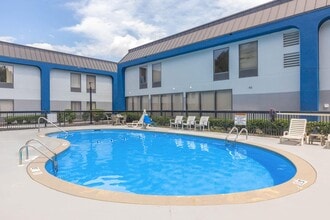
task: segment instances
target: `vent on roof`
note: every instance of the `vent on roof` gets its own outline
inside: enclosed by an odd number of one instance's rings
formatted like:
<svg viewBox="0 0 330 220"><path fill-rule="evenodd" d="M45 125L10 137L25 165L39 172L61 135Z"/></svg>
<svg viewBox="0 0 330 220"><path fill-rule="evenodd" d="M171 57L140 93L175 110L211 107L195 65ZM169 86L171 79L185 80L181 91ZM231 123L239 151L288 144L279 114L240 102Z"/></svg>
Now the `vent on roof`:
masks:
<svg viewBox="0 0 330 220"><path fill-rule="evenodd" d="M284 68L299 66L300 64L300 53L298 52L293 52L295 53L290 53L284 54Z"/></svg>
<svg viewBox="0 0 330 220"><path fill-rule="evenodd" d="M286 47L292 46L295 45L299 45L299 31L295 31L295 32L288 33L284 33L283 36L283 46Z"/></svg>

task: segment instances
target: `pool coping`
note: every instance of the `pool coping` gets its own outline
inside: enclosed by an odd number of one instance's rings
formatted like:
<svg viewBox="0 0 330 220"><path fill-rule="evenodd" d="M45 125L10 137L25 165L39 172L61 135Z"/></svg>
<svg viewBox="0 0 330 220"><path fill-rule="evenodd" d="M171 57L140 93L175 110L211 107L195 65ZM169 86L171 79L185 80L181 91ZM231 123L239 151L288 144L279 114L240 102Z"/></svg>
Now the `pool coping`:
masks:
<svg viewBox="0 0 330 220"><path fill-rule="evenodd" d="M237 204L241 204L259 202L278 198L290 195L301 191L309 187L315 183L317 176L315 169L305 160L291 153L265 145L259 143L255 143L248 140L237 140L240 142L250 144L273 151L282 155L287 158L295 165L297 170L296 174L293 178L286 182L273 187L245 192L226 194L195 196L161 196L143 195L110 191L98 189L94 189L74 184L64 181L48 173L45 168L45 164L49 159L44 156L40 156L29 163L26 169L30 177L35 181L51 189L71 195L95 200L113 202L134 204L153 205L181 205L185 206L198 205L214 205ZM70 145L69 141L48 137L43 134L39 134L39 138L47 142L56 142L57 146L53 151L58 154L66 150ZM150 131L176 133L223 139L215 134L210 134L202 132L198 132L157 129L149 129ZM120 129L137 130L133 128L126 128L120 128ZM106 128L109 129L117 129L119 128ZM80 131L85 129L76 129Z"/></svg>

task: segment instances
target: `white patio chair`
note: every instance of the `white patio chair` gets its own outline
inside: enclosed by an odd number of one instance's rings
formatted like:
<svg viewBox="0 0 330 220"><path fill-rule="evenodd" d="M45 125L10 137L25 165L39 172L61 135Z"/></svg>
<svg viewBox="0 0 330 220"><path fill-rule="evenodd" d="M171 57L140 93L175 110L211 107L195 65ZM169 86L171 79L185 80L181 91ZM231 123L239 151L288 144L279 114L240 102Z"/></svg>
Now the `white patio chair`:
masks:
<svg viewBox="0 0 330 220"><path fill-rule="evenodd" d="M174 126L174 127L178 129L179 126L182 126L183 120L183 116L176 116L175 119L171 119L170 122L170 127Z"/></svg>
<svg viewBox="0 0 330 220"><path fill-rule="evenodd" d="M195 120L196 116L188 116L188 117L186 121L182 123L182 128L183 130L185 126L186 127L190 129L193 127L191 126L195 126Z"/></svg>
<svg viewBox="0 0 330 220"><path fill-rule="evenodd" d="M290 140L299 141L299 145L303 145L306 135L306 128L307 120L305 119L291 119L290 124L289 131L284 131L283 135L284 136L280 137L280 143L282 143L286 140Z"/></svg>
<svg viewBox="0 0 330 220"><path fill-rule="evenodd" d="M195 131L197 127L198 128L201 130L202 128L204 132L205 128L206 126L209 131L209 123L208 119L209 121L209 116L201 116L200 120L197 122L196 121L195 129Z"/></svg>

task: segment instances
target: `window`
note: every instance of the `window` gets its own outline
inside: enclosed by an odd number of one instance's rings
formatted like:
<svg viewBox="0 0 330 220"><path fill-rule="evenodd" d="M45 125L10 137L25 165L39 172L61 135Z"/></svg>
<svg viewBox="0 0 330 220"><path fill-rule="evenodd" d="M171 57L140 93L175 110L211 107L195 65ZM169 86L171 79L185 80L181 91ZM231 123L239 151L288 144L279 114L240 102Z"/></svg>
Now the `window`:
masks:
<svg viewBox="0 0 330 220"><path fill-rule="evenodd" d="M142 103L142 107L141 110L145 109L148 110L149 110L149 96L147 95L145 96L143 96L141 97L142 101L141 99Z"/></svg>
<svg viewBox="0 0 330 220"><path fill-rule="evenodd" d="M90 92L90 88L91 88L93 93L96 93L96 76L91 75L87 75L86 78L86 88L87 92Z"/></svg>
<svg viewBox="0 0 330 220"><path fill-rule="evenodd" d="M71 73L71 92L81 92L81 74L73 73Z"/></svg>
<svg viewBox="0 0 330 220"><path fill-rule="evenodd" d="M71 110L74 111L81 111L81 102L73 101L71 103Z"/></svg>
<svg viewBox="0 0 330 220"><path fill-rule="evenodd" d="M239 45L239 76L240 78L258 76L258 45L257 41L253 42Z"/></svg>
<svg viewBox="0 0 330 220"><path fill-rule="evenodd" d="M229 79L229 48L225 48L223 49L216 50L213 52L214 62L214 76L213 74L214 81L219 80L225 80Z"/></svg>
<svg viewBox="0 0 330 220"><path fill-rule="evenodd" d="M161 96L161 100L162 104L161 103L162 109L162 110L167 111L165 110L170 111L172 108L172 95L170 94L165 94Z"/></svg>
<svg viewBox="0 0 330 220"><path fill-rule="evenodd" d="M82 112L80 112L81 110L81 102L76 101L72 101L71 104L71 109L72 111L76 111L76 119L82 119Z"/></svg>
<svg viewBox="0 0 330 220"><path fill-rule="evenodd" d="M12 100L0 100L0 111L14 111L14 101Z"/></svg>
<svg viewBox="0 0 330 220"><path fill-rule="evenodd" d="M219 90L217 91L216 92L216 110L220 111L231 110L232 110L232 90Z"/></svg>
<svg viewBox="0 0 330 220"><path fill-rule="evenodd" d="M133 109L133 97L127 97L126 100L126 107L128 111L132 111Z"/></svg>
<svg viewBox="0 0 330 220"><path fill-rule="evenodd" d="M201 92L201 110L204 111L214 111L215 109L215 92L213 91L208 91L204 92Z"/></svg>
<svg viewBox="0 0 330 220"><path fill-rule="evenodd" d="M140 96L135 96L137 97L133 97L133 110L141 110L141 101Z"/></svg>
<svg viewBox="0 0 330 220"><path fill-rule="evenodd" d="M144 67L140 67L139 70L139 77L140 85L140 89L144 89L148 87L147 84L147 68L145 65Z"/></svg>
<svg viewBox="0 0 330 220"><path fill-rule="evenodd" d="M13 66L5 65L0 65L0 88L13 88L13 73L14 69Z"/></svg>
<svg viewBox="0 0 330 220"><path fill-rule="evenodd" d="M96 109L96 102L92 102L92 109ZM87 102L86 109L89 110L90 110L90 102Z"/></svg>
<svg viewBox="0 0 330 220"><path fill-rule="evenodd" d="M161 109L161 96L159 95L152 95L151 98L151 110L156 111L160 111Z"/></svg>
<svg viewBox="0 0 330 220"><path fill-rule="evenodd" d="M199 111L200 109L200 93L198 92L191 92L186 94L186 100L187 110L190 110L195 111L193 110Z"/></svg>
<svg viewBox="0 0 330 220"><path fill-rule="evenodd" d="M177 94L173 94L172 97L172 103L173 109L174 111L178 111L183 110L183 94L181 93L175 93Z"/></svg>
<svg viewBox="0 0 330 220"><path fill-rule="evenodd" d="M158 64L153 64L152 67L152 87L161 87L161 63L156 63Z"/></svg>

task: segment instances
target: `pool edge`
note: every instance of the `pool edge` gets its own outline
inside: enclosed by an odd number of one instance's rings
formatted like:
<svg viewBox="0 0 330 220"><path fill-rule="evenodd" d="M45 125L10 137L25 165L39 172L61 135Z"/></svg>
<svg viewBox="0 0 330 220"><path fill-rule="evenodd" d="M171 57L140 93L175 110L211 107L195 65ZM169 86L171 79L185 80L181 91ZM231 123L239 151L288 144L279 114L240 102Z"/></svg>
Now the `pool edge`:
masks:
<svg viewBox="0 0 330 220"><path fill-rule="evenodd" d="M73 184L62 180L48 173L45 168L45 163L49 160L45 157L41 156L29 163L26 169L30 177L35 181L47 187L55 190L61 192L75 196L102 201L123 203L151 205L181 205L185 206L200 205L215 205L252 203L274 199L282 197L299 192L313 185L317 178L317 174L314 168L308 162L294 154L265 145L248 141L238 141L243 143L250 144L273 151L289 159L296 167L297 171L294 177L288 181L279 185L273 187L245 192L227 194L196 196L158 196L142 195L127 193L115 192L97 189L93 189L78 185ZM60 143L55 149L56 154L66 150L70 145L70 143L64 140L58 139L54 139ZM203 133L199 133L198 136L211 137ZM48 142L55 138L43 137L48 139Z"/></svg>

